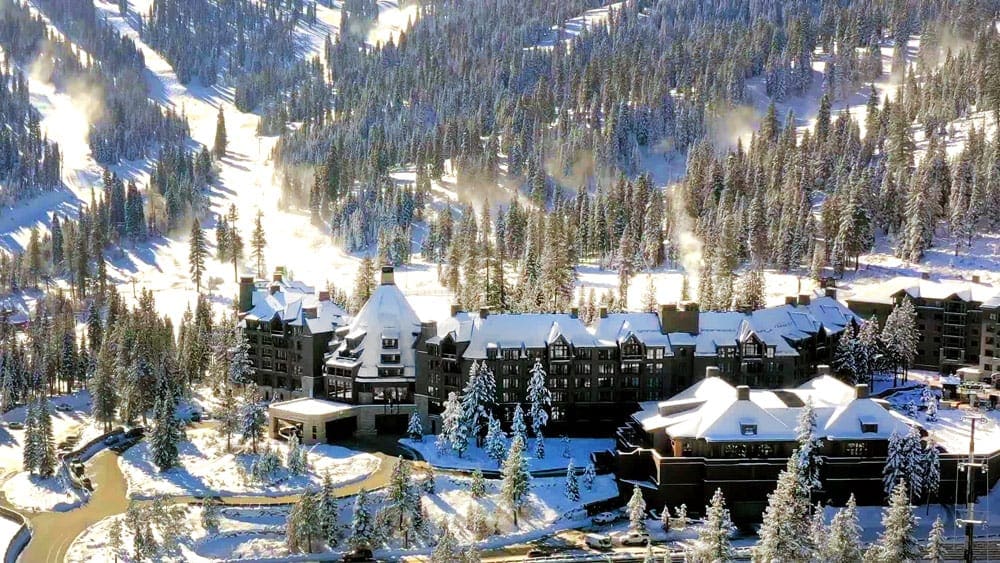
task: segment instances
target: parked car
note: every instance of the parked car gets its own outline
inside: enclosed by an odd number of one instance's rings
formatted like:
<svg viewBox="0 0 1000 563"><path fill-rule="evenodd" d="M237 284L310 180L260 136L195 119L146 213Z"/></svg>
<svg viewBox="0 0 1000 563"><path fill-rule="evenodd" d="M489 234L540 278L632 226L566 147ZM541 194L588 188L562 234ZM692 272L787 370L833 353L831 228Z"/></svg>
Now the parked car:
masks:
<svg viewBox="0 0 1000 563"><path fill-rule="evenodd" d="M592 518L592 522L596 525L604 525L612 523L618 518L613 512L603 512L596 515Z"/></svg>
<svg viewBox="0 0 1000 563"><path fill-rule="evenodd" d="M203 417L201 412L197 410L196 410L191 413L190 420L192 422L201 422Z"/></svg>
<svg viewBox="0 0 1000 563"><path fill-rule="evenodd" d="M348 562L365 562L374 561L373 555L371 550L366 548L357 548L344 554L341 561Z"/></svg>
<svg viewBox="0 0 1000 563"><path fill-rule="evenodd" d="M619 537L621 544L627 546L644 546L648 544L650 540L650 536L647 532L635 530L630 530Z"/></svg>
<svg viewBox="0 0 1000 563"><path fill-rule="evenodd" d="M530 559L533 558L541 558L548 557L552 553L545 549L538 547L530 549L526 556Z"/></svg>
<svg viewBox="0 0 1000 563"><path fill-rule="evenodd" d="M65 403L60 403L55 406L55 410L61 412L69 412L73 410L73 408L69 405Z"/></svg>
<svg viewBox="0 0 1000 563"><path fill-rule="evenodd" d="M590 533L585 535L584 542L587 547L599 550L609 550L613 548L611 538L606 535Z"/></svg>
<svg viewBox="0 0 1000 563"><path fill-rule="evenodd" d="M17 430L21 430L24 429L24 424L20 422L16 421L13 421L6 424L9 429Z"/></svg>

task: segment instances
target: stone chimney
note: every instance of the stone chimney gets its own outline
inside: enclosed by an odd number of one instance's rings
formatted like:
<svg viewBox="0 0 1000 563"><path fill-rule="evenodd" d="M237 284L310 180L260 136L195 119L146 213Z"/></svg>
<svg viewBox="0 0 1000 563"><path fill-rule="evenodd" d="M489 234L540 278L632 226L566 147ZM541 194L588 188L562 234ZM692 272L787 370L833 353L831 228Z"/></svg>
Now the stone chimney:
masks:
<svg viewBox="0 0 1000 563"><path fill-rule="evenodd" d="M483 307L479 309L479 318L482 319L486 319L489 315L489 311L490 311L488 307Z"/></svg>
<svg viewBox="0 0 1000 563"><path fill-rule="evenodd" d="M869 390L867 384L856 384L854 387L854 395L856 399L863 399L868 398Z"/></svg>
<svg viewBox="0 0 1000 563"><path fill-rule="evenodd" d="M380 285L394 285L394 268L391 266L383 266L381 269L381 274Z"/></svg>
<svg viewBox="0 0 1000 563"><path fill-rule="evenodd" d="M321 290L318 294L318 300L321 302L325 302L330 300L330 292L326 290Z"/></svg>
<svg viewBox="0 0 1000 563"><path fill-rule="evenodd" d="M832 371L830 365L821 364L816 366L816 372L818 376L827 376L832 375Z"/></svg>
<svg viewBox="0 0 1000 563"><path fill-rule="evenodd" d="M837 289L832 287L827 287L824 291L826 297L836 299L837 295Z"/></svg>
<svg viewBox="0 0 1000 563"><path fill-rule="evenodd" d="M706 366L705 376L706 378L713 377L720 377L720 369L716 366Z"/></svg>
<svg viewBox="0 0 1000 563"><path fill-rule="evenodd" d="M786 296L785 299L785 304L788 305L792 305L792 306L796 305L797 300L795 296Z"/></svg>
<svg viewBox="0 0 1000 563"><path fill-rule="evenodd" d="M798 297L798 304L801 306L809 305L811 302L811 298L809 294L800 294Z"/></svg>
<svg viewBox="0 0 1000 563"><path fill-rule="evenodd" d="M313 319L317 318L317 307L303 307L303 314L306 319Z"/></svg>
<svg viewBox="0 0 1000 563"><path fill-rule="evenodd" d="M736 387L737 396L737 400L742 401L746 401L750 400L750 387L745 385L740 385Z"/></svg>
<svg viewBox="0 0 1000 563"><path fill-rule="evenodd" d="M981 279L980 275L972 275L972 283L979 284L981 283Z"/></svg>
<svg viewBox="0 0 1000 563"><path fill-rule="evenodd" d="M452 304L450 307L450 317L454 317L458 315L461 311L461 310L460 306L456 304Z"/></svg>
<svg viewBox="0 0 1000 563"><path fill-rule="evenodd" d="M608 308L605 306L601 306L599 309L599 318L604 319L608 317Z"/></svg>
<svg viewBox="0 0 1000 563"><path fill-rule="evenodd" d="M425 342L429 339L437 335L437 325L436 321L427 321L425 322L421 322L420 335L420 342Z"/></svg>
<svg viewBox="0 0 1000 563"><path fill-rule="evenodd" d="M269 289L269 294L273 295L276 293L280 292L281 288L280 284L276 282L274 282L270 284Z"/></svg>
<svg viewBox="0 0 1000 563"><path fill-rule="evenodd" d="M239 308L240 312L246 312L252 308L252 296L254 289L254 278L249 276L242 276L239 281Z"/></svg>
<svg viewBox="0 0 1000 563"><path fill-rule="evenodd" d="M283 274L279 272L275 272L273 275L272 280L274 282L282 282L283 280Z"/></svg>

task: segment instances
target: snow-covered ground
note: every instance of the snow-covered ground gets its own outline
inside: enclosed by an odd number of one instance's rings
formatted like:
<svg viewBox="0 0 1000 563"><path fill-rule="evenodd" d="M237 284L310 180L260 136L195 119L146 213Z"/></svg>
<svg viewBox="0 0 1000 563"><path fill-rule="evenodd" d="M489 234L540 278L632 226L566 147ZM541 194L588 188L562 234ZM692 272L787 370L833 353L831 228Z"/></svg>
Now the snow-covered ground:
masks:
<svg viewBox="0 0 1000 563"><path fill-rule="evenodd" d="M927 420L926 414L921 408L914 419L927 430L930 438L950 453L968 453L971 428L968 416L973 413L965 408L957 409L947 409L943 406L937 410L937 420L933 421ZM976 422L974 449L976 454L987 454L1000 450L1000 412L996 411L976 409L975 414L986 418ZM914 404L919 408L923 406L921 399L922 388L918 387L911 390L897 392L887 398L891 406L905 414L909 404Z"/></svg>
<svg viewBox="0 0 1000 563"><path fill-rule="evenodd" d="M87 498L71 486L67 476L59 472L51 478L42 478L23 471L6 480L0 490L10 503L19 508L32 511L67 511L83 503Z"/></svg>
<svg viewBox="0 0 1000 563"><path fill-rule="evenodd" d="M609 438L571 438L568 450L564 456L564 445L560 437L545 437L545 457L540 459L530 456L528 460L529 471L536 471L565 469L571 458L578 469L583 467L590 461L590 452L614 449L614 440ZM483 449L471 444L469 450L460 458L450 450L443 454L437 452L435 435L429 435L419 442L407 438L399 439L401 444L418 452L423 459L435 467L452 469L469 470L478 468L484 470L498 470L498 464L488 457ZM527 445L529 452L533 451L534 439L529 437Z"/></svg>
<svg viewBox="0 0 1000 563"><path fill-rule="evenodd" d="M0 549L5 550L10 544L21 527L21 525L5 517L0 516Z"/></svg>
<svg viewBox="0 0 1000 563"><path fill-rule="evenodd" d="M187 429L187 439L180 444L180 466L161 473L153 461L149 441L143 441L126 451L119 459L119 466L126 477L129 498L149 498L161 495L243 495L280 496L318 489L322 483L323 475L328 472L335 484L342 485L361 480L378 469L379 459L372 455L358 452L341 447L323 444L308 446L310 470L304 475L293 476L282 468L271 483L264 484L252 482L243 475L252 459L251 455L225 452L225 439L220 437L215 429L206 427ZM284 442L272 440L265 441L283 460L287 447ZM233 439L234 449L239 447L238 439Z"/></svg>
<svg viewBox="0 0 1000 563"><path fill-rule="evenodd" d="M477 501L469 495L470 481L467 477L437 477L435 494L424 493L422 500L428 528L422 539L415 540L412 548L404 549L399 539L393 539L375 553L380 560L398 560L406 555L429 553L442 522L447 522L462 543L472 541L472 535L465 526L465 518L471 505L479 504L491 529L496 532L480 542L481 547L496 547L528 541L553 532L558 528L585 525L588 519L568 520L563 516L587 503L617 496L617 489L612 477L603 476L596 479L592 490L581 486L581 500L575 502L568 499L564 492L564 481L560 478L533 479L528 508L524 509L517 529L498 497L500 481L486 480L486 497ZM252 508L222 508L219 530L209 532L201 525L201 507L188 505L185 509L179 548L174 554L158 556L157 561L211 561L266 557L296 560L339 559L339 553L343 548L309 556L290 557L285 544L284 533L288 507ZM120 514L101 521L76 538L67 555L66 562L86 562L108 559L107 542L109 528L113 519L121 519ZM354 497L339 500L341 526L346 526L352 518ZM375 507L382 500L379 492L370 495ZM123 545L131 547L131 537L126 531L123 535Z"/></svg>
<svg viewBox="0 0 1000 563"><path fill-rule="evenodd" d="M81 445L103 433L103 428L99 425L95 425L90 415L91 409L91 399L88 391L80 391L70 395L58 396L49 400L49 409L51 416L54 440L57 446L69 436L79 436L78 444ZM23 424L26 416L26 407L20 406L1 415L3 423L0 427L0 481L11 474L21 471L22 465L22 446L24 442L24 430L11 429L9 424L13 422ZM69 407L69 411L56 411L55 406L64 404Z"/></svg>
<svg viewBox="0 0 1000 563"><path fill-rule="evenodd" d="M561 25L553 26L534 47L544 49L552 49L558 40L568 43L585 31L588 31L598 26L606 23L612 10L618 10L624 2L616 2L601 7L588 10L582 14L568 19Z"/></svg>

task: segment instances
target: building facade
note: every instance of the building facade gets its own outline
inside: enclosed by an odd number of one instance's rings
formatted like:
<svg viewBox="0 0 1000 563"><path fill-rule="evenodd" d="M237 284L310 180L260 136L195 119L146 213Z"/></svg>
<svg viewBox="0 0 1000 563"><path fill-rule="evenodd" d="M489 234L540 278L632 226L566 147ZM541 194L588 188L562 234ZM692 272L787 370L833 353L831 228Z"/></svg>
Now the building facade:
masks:
<svg viewBox="0 0 1000 563"><path fill-rule="evenodd" d="M890 435L894 432L905 433L916 423L890 410L884 403L868 397L867 385L852 387L824 373L795 388L775 390L753 390L745 386L733 386L719 376L717 368L709 368L707 377L666 401L645 403L617 433L616 473L622 491L631 490L629 483L639 483L650 506L675 508L682 504L697 512L708 505L716 489L722 489L734 522L759 522L767 503L767 495L775 488L777 479L796 447L797 418L807 402L812 403L817 420L816 437L822 440L821 490L814 492L813 500L842 505L852 493L860 505L882 504L884 497L882 478Z"/></svg>
<svg viewBox="0 0 1000 563"><path fill-rule="evenodd" d="M847 299L849 307L863 317L876 318L882 324L893 309L905 298L911 301L917 313L917 327L920 333L914 367L933 370L949 374L964 366L976 366L987 372L1000 371L995 344L997 336L997 311L1000 306L1000 292L995 288L979 283L977 276L970 282L962 280L932 280L928 278L898 277L886 282L862 289Z"/></svg>
<svg viewBox="0 0 1000 563"><path fill-rule="evenodd" d="M750 312L700 312L695 305L661 307L659 313L602 313L593 329L586 326L574 314L491 314L485 309L476 314L458 311L440 324L428 323L422 327L427 335L417 349L416 399L418 410L427 413L433 431L440 427L438 418L450 392L461 393L474 362L486 362L495 376L499 417L509 424L515 405L526 402L527 384L536 360L547 373L547 386L553 395L549 433L607 434L640 402L666 398L692 384L707 367L717 367L724 378L735 384L774 387L802 382L820 364L830 362L837 340L847 325L857 324L858 318L832 296L800 296L779 307Z"/></svg>
<svg viewBox="0 0 1000 563"><path fill-rule="evenodd" d="M346 322L347 313L331 301L327 291L316 292L313 288L299 282L286 280L281 272L276 272L270 281L256 281L250 277L241 277L239 287L239 325L249 345L256 381L265 400L282 400L322 394L325 389L322 374L325 355L336 328Z"/></svg>

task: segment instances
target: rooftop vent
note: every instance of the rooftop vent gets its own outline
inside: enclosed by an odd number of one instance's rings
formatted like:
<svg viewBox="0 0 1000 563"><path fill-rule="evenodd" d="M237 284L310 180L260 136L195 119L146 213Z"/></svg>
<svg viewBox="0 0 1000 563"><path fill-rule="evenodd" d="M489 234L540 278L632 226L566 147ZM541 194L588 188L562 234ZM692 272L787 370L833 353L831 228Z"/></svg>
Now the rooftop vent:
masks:
<svg viewBox="0 0 1000 563"><path fill-rule="evenodd" d="M798 304L801 305L808 305L811 303L811 299L810 295L806 294L800 294L798 297Z"/></svg>
<svg viewBox="0 0 1000 563"><path fill-rule="evenodd" d="M318 300L321 302L325 302L330 300L330 292L325 290L320 290L318 296Z"/></svg>
<svg viewBox="0 0 1000 563"><path fill-rule="evenodd" d="M750 386L741 385L736 387L737 395L737 400L742 401L748 401L750 398Z"/></svg>
<svg viewBox="0 0 1000 563"><path fill-rule="evenodd" d="M457 316L461 311L461 307L460 306L456 304L452 304L450 307L450 316L453 317Z"/></svg>
<svg viewBox="0 0 1000 563"><path fill-rule="evenodd" d="M599 316L602 320L608 317L608 308L605 306L603 306L599 308Z"/></svg>
<svg viewBox="0 0 1000 563"><path fill-rule="evenodd" d="M482 319L486 319L489 315L489 308L485 307L483 307L479 309L479 317Z"/></svg>
<svg viewBox="0 0 1000 563"><path fill-rule="evenodd" d="M707 366L705 372L706 378L711 377L719 377L720 373L720 369L716 366Z"/></svg>
<svg viewBox="0 0 1000 563"><path fill-rule="evenodd" d="M854 387L854 395L856 399L864 399L868 397L869 390L867 384L856 384Z"/></svg>
<svg viewBox="0 0 1000 563"><path fill-rule="evenodd" d="M381 269L381 285L394 285L394 268L391 266L383 266Z"/></svg>

